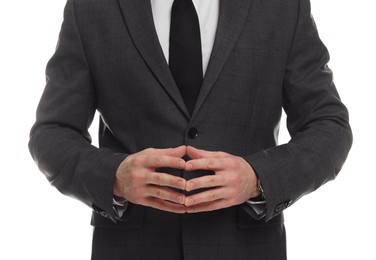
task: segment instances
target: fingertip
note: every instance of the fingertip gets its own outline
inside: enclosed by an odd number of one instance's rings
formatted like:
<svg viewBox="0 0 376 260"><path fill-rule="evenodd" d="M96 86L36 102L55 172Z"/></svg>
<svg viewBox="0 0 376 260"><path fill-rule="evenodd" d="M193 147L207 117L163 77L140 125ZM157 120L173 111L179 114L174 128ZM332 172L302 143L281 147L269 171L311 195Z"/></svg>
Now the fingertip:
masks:
<svg viewBox="0 0 376 260"><path fill-rule="evenodd" d="M194 188L194 183L191 181L187 181L185 186L185 190L189 192L193 190Z"/></svg>
<svg viewBox="0 0 376 260"><path fill-rule="evenodd" d="M194 200L191 198L186 198L184 204L186 207L189 207L193 205L194 204Z"/></svg>
<svg viewBox="0 0 376 260"><path fill-rule="evenodd" d="M185 190L186 188L186 180L184 179L179 179L176 184L176 188L180 189L181 190Z"/></svg>
<svg viewBox="0 0 376 260"><path fill-rule="evenodd" d="M186 145L182 145L178 147L176 147L176 149L177 153L182 156L184 156L186 153L187 147Z"/></svg>
<svg viewBox="0 0 376 260"><path fill-rule="evenodd" d="M185 161L183 159L179 159L177 162L177 168L180 169L185 169L185 165L186 165Z"/></svg>
<svg viewBox="0 0 376 260"><path fill-rule="evenodd" d="M193 168L193 163L188 161L188 162L185 163L185 170L187 171L191 171Z"/></svg>

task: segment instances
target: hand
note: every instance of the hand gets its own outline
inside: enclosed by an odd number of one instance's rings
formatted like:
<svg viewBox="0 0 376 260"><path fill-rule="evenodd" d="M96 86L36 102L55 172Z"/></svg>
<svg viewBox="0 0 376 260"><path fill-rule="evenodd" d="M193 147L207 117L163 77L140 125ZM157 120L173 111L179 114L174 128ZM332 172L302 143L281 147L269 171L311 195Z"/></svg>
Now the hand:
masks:
<svg viewBox="0 0 376 260"><path fill-rule="evenodd" d="M156 172L156 168L166 167L178 169L184 169L185 162L182 158L186 153L186 145L174 148L166 149L154 149L150 148L128 156L120 165L117 170L114 188L114 195L124 198L133 203L151 207L162 210L177 213L186 213L184 204L185 199L185 195L172 190L168 187L184 190L186 183L185 179L165 173Z"/></svg>
<svg viewBox="0 0 376 260"><path fill-rule="evenodd" d="M192 213L216 210L240 204L252 198L256 197L261 194L257 187L258 179L251 165L241 157L236 156L223 152L212 152L203 150L199 150L188 145L187 150L187 155L193 159L186 163L185 171L202 170L211 170L215 172L215 175L210 175L192 179L186 182L186 190L190 191L202 188L212 188L200 193L187 197L185 201L186 209L187 213Z"/></svg>

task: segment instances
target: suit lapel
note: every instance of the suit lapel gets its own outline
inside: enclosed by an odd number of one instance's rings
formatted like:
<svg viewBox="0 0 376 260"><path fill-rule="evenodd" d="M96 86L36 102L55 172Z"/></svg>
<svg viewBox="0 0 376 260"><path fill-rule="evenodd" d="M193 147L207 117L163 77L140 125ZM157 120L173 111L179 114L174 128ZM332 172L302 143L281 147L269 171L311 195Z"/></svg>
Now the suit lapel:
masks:
<svg viewBox="0 0 376 260"><path fill-rule="evenodd" d="M194 118L209 93L229 56L233 49L235 44L238 39L246 21L251 4L254 0L220 0L220 7L218 24L213 48L209 63L195 107L192 117Z"/></svg>
<svg viewBox="0 0 376 260"><path fill-rule="evenodd" d="M155 76L170 96L180 108L185 115L189 118L190 116L174 80L165 58L155 29L151 7L150 0L119 0L121 9L131 36L139 52Z"/></svg>
<svg viewBox="0 0 376 260"><path fill-rule="evenodd" d="M137 48L145 61L160 83L186 116L188 119L190 116L186 107L166 61L155 30L151 7L150 0L119 0L120 5L123 15L132 38ZM237 40L239 37L246 20L251 4L254 0L220 0L220 4L219 19L213 48L210 60L208 66L192 117L193 118L197 113L210 91L218 77Z"/></svg>

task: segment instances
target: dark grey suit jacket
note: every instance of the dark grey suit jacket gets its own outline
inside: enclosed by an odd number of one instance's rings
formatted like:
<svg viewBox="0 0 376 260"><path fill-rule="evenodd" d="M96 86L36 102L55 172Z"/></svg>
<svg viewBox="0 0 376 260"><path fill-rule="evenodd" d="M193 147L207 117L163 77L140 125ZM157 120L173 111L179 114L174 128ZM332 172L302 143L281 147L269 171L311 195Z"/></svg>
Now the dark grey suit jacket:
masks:
<svg viewBox="0 0 376 260"><path fill-rule="evenodd" d="M193 114L189 115L164 57L153 23L150 0L68 0L58 46L47 67L47 84L37 111L37 120L31 132L29 147L33 157L50 182L63 193L78 199L94 209L92 224L97 227L94 236L93 259L117 259L122 254L130 259L176 259L184 254L185 259L285 259L285 246L282 211L304 195L313 191L336 176L345 160L352 142L347 110L340 100L332 80L332 73L326 65L330 56L319 38L311 16L309 0L221 0L219 22L211 58ZM181 216L131 204L123 219L116 219L112 205L114 176L119 163L128 155L149 147L160 148L175 147L183 144L209 150L219 150L243 157L253 166L262 182L267 203L266 219L256 221L244 211L251 209L243 205L213 212ZM277 145L277 137L282 108L287 112L287 125L292 138L288 144ZM88 131L96 109L100 112L99 148L91 146ZM210 173L204 172L186 173L171 169L163 169L173 174L183 176L187 179Z"/></svg>

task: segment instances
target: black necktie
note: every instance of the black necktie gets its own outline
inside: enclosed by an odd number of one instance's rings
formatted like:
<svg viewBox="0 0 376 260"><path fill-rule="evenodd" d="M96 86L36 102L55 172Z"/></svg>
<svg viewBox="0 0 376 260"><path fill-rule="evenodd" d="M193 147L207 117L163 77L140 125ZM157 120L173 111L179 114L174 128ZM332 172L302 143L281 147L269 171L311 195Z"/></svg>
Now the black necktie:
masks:
<svg viewBox="0 0 376 260"><path fill-rule="evenodd" d="M201 42L199 22L195 8L191 0L174 0L171 15L170 40L169 55L169 65L174 78L177 85L190 114L192 114L201 86L203 78Z"/></svg>

